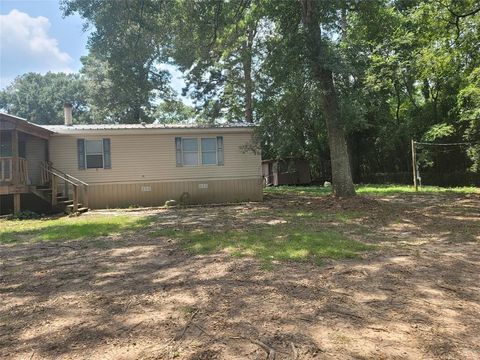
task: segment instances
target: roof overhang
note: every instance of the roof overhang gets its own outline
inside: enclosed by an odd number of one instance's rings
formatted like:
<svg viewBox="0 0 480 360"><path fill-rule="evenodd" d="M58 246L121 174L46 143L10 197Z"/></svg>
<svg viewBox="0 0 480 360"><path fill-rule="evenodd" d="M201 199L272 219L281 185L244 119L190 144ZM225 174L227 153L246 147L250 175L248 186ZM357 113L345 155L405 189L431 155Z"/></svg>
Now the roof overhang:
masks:
<svg viewBox="0 0 480 360"><path fill-rule="evenodd" d="M45 139L48 139L53 132L38 125L29 122L25 119L4 113L0 113L0 130L15 130L20 131L27 134Z"/></svg>

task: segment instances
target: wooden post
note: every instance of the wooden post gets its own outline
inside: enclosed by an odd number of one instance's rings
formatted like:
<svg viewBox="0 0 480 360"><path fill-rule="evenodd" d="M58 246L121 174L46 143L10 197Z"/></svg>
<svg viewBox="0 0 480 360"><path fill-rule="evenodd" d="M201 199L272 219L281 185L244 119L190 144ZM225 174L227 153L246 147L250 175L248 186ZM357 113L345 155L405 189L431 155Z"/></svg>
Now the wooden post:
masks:
<svg viewBox="0 0 480 360"><path fill-rule="evenodd" d="M411 142L412 160L413 178L414 185L416 193L417 192L418 192L417 173L417 168L416 149L415 142L412 138Z"/></svg>
<svg viewBox="0 0 480 360"><path fill-rule="evenodd" d="M19 182L19 171L18 150L18 131L16 130L12 130L12 167L11 165L12 172L11 176L13 184L18 186Z"/></svg>
<svg viewBox="0 0 480 360"><path fill-rule="evenodd" d="M68 182L66 179L64 182L64 192L63 192L65 197L67 198L69 197L68 188ZM62 175L65 176L65 174Z"/></svg>
<svg viewBox="0 0 480 360"><path fill-rule="evenodd" d="M76 185L72 185L73 189L73 213L76 213L78 210L78 186Z"/></svg>
<svg viewBox="0 0 480 360"><path fill-rule="evenodd" d="M51 202L53 206L57 205L57 178L52 173L51 178L51 187L52 191L51 198Z"/></svg>
<svg viewBox="0 0 480 360"><path fill-rule="evenodd" d="M45 164L42 160L42 162L40 162L41 174L41 181L42 185L45 185L46 183L46 177L45 173L46 173L44 166L45 166Z"/></svg>
<svg viewBox="0 0 480 360"><path fill-rule="evenodd" d="M88 208L89 204L88 199L88 187L87 185L83 185L83 201L84 207Z"/></svg>
<svg viewBox="0 0 480 360"><path fill-rule="evenodd" d="M17 214L21 212L21 201L20 203L21 198L21 194L20 193L16 193L13 195L14 203L14 214Z"/></svg>

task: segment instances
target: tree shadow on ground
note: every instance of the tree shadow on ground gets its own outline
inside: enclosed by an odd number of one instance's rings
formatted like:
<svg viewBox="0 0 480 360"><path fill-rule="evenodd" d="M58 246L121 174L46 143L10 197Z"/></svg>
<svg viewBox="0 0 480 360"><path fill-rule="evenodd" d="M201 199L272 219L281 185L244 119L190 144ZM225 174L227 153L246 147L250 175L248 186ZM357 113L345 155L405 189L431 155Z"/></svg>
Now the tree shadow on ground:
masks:
<svg viewBox="0 0 480 360"><path fill-rule="evenodd" d="M387 246L382 250L366 255L362 259L326 262L322 267L310 263L274 262L272 270L265 270L260 261L248 257L236 258L220 251L195 256L185 251L174 237L148 235L154 230L172 227L232 227L247 226L253 219L269 222L278 208L310 210L341 211L329 205L289 198L255 205L214 208L176 209L148 217L144 226L133 231L90 240L76 240L60 243L25 243L0 246L0 303L0 357L65 358L255 358L264 357L269 348L275 349L277 359L291 359L295 353L301 358L474 358L479 356L480 269L479 238L476 198L450 197L438 202L426 199L413 203L393 197L377 201L378 207L363 207L360 216L339 223L337 216L318 226L341 227L348 232L360 225L368 230L361 233L365 240L380 239ZM464 238L460 241L458 233L466 228Z"/></svg>

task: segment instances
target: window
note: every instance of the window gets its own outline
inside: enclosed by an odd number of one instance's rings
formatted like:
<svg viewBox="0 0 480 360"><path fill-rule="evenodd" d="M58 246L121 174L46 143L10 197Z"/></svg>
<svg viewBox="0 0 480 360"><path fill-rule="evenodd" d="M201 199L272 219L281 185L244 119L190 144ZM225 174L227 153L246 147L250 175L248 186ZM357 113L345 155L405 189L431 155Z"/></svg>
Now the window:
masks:
<svg viewBox="0 0 480 360"><path fill-rule="evenodd" d="M86 165L87 169L92 168L102 168L104 167L103 144L103 140L86 140L85 143Z"/></svg>
<svg viewBox="0 0 480 360"><path fill-rule="evenodd" d="M183 165L190 166L198 165L198 140L195 138L183 138L182 141L182 161Z"/></svg>
<svg viewBox="0 0 480 360"><path fill-rule="evenodd" d="M19 140L18 143L18 156L22 158L26 159L26 141L24 140Z"/></svg>
<svg viewBox="0 0 480 360"><path fill-rule="evenodd" d="M0 157L11 157L12 155L12 136L11 132L0 132Z"/></svg>
<svg viewBox="0 0 480 360"><path fill-rule="evenodd" d="M215 138L202 138L201 141L202 163L204 165L216 165L217 163L217 139Z"/></svg>
<svg viewBox="0 0 480 360"><path fill-rule="evenodd" d="M109 138L106 138L98 140L87 140L79 138L77 141L77 150L78 168L79 170L92 169L97 169L101 168L106 169L111 169L112 165L111 164L112 161L111 156L111 142Z"/></svg>
<svg viewBox="0 0 480 360"><path fill-rule="evenodd" d="M176 158L176 165L179 166L214 165L218 165L220 166L224 165L223 160L223 139L222 135L217 137L209 138L183 138L179 137L175 138Z"/></svg>

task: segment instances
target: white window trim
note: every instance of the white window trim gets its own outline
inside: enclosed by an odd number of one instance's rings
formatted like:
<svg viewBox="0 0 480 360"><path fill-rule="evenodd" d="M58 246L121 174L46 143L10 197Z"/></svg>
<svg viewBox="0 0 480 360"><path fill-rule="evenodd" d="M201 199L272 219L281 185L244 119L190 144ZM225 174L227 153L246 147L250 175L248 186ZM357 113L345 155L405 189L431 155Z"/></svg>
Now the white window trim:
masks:
<svg viewBox="0 0 480 360"><path fill-rule="evenodd" d="M105 157L104 152L103 139L85 139L85 170L92 170L105 169ZM97 141L101 142L101 147L102 163L102 167L100 168L89 168L88 166L87 155L100 155L100 153L91 154L87 154L87 142L90 141Z"/></svg>

